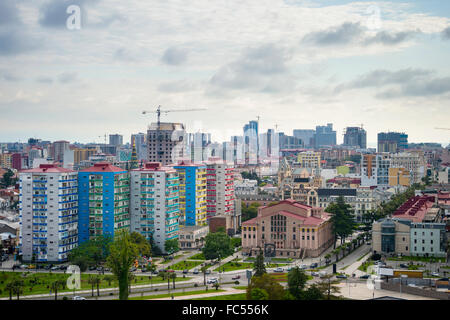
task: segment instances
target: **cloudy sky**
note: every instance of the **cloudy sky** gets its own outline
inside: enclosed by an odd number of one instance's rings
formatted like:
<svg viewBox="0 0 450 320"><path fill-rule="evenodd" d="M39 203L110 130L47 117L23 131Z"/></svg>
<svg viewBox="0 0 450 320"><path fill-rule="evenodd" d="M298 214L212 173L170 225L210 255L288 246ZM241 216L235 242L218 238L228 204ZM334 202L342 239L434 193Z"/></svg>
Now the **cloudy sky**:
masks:
<svg viewBox="0 0 450 320"><path fill-rule="evenodd" d="M368 143L373 146L378 132L388 130L407 131L410 142L450 142L450 131L435 130L434 127L450 127L450 1L427 0L417 1L365 1L325 0L319 1L285 0L127 0L0 0L0 141L26 141L30 136L49 140L64 139L81 142L103 142L103 134L120 133L128 142L132 133L145 132L148 124L156 119L154 115L142 115L142 110L152 110L161 104L165 109L208 108L204 111L164 115L164 121L182 121L190 132L201 130L212 133L215 140L222 141L234 134L242 134L243 124L260 116L261 131L278 126L278 130L291 135L293 129L311 129L332 122L338 132L338 143L342 142L344 127L363 124L368 132ZM67 10L72 4L80 8L80 21L76 11Z"/></svg>

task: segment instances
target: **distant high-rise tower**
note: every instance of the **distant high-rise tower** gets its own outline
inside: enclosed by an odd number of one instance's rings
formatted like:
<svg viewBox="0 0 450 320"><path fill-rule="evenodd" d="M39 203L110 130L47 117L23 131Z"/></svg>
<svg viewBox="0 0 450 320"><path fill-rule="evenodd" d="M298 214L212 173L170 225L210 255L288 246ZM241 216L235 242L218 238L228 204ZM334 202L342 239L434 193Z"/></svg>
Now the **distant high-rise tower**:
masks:
<svg viewBox="0 0 450 320"><path fill-rule="evenodd" d="M314 136L315 148L318 148L326 146L332 146L336 145L336 131L333 131L333 124L329 123L328 122L327 126L316 126L316 132Z"/></svg>
<svg viewBox="0 0 450 320"><path fill-rule="evenodd" d="M408 149L408 135L404 133L394 132L388 132L386 133L378 133L378 152L385 152L396 153Z"/></svg>
<svg viewBox="0 0 450 320"><path fill-rule="evenodd" d="M117 147L122 146L123 142L123 136L118 134L112 134L114 135L109 135L109 144Z"/></svg>
<svg viewBox="0 0 450 320"><path fill-rule="evenodd" d="M258 158L259 148L258 125L258 121L251 121L243 127L244 134L244 139L243 143L245 164L257 164Z"/></svg>
<svg viewBox="0 0 450 320"><path fill-rule="evenodd" d="M314 140L315 130L305 129L296 129L294 130L293 131L293 136L303 141L305 148L314 147Z"/></svg>
<svg viewBox="0 0 450 320"><path fill-rule="evenodd" d="M367 147L367 135L366 130L360 127L347 127L344 136L344 145L347 146L351 146L358 147L362 149L366 149Z"/></svg>
<svg viewBox="0 0 450 320"><path fill-rule="evenodd" d="M180 123L165 123L161 122L159 128L157 123L152 123L147 134L147 143L148 161L153 162L160 162L163 166L177 162L178 160L182 160L186 156L185 151L185 146L184 142L185 130L184 125Z"/></svg>
<svg viewBox="0 0 450 320"><path fill-rule="evenodd" d="M131 164L130 169L134 169L138 167L138 161L136 149L136 145L134 141L132 147Z"/></svg>

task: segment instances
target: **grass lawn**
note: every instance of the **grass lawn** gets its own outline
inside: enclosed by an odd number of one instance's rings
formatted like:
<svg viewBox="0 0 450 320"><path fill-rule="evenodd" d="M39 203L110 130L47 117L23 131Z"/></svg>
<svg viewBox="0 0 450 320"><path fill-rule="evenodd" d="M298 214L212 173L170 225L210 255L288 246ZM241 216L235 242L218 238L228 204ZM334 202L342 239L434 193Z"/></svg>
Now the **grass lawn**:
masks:
<svg viewBox="0 0 450 320"><path fill-rule="evenodd" d="M242 293L238 294L234 294L217 296L201 298L191 299L189 300L246 300L246 293Z"/></svg>
<svg viewBox="0 0 450 320"><path fill-rule="evenodd" d="M368 267L372 265L373 265L375 264L371 261L367 261L363 263L358 267L358 270L365 272L367 272Z"/></svg>
<svg viewBox="0 0 450 320"><path fill-rule="evenodd" d="M241 262L231 261L221 266L220 265L220 269L226 271L224 272L230 271L246 269L253 269L254 263L248 262ZM275 264L271 263L266 265L266 268L272 268L282 266L286 266L286 264ZM218 271L219 267L213 270Z"/></svg>
<svg viewBox="0 0 450 320"><path fill-rule="evenodd" d="M404 256L400 257L395 257L387 258L387 260L394 261L411 261L430 262L441 262L445 263L445 258L435 258L416 256Z"/></svg>
<svg viewBox="0 0 450 320"><path fill-rule="evenodd" d="M9 292L5 290L6 284L15 279L19 279L24 281L23 293L20 295L46 294L50 294L50 286L53 281L58 280L66 281L70 275L68 274L55 273L17 272L0 272L0 297L9 297ZM131 284L132 286L137 285L164 283L167 281L161 279L163 278L157 276L153 276L151 282L149 276L143 275L136 275ZM99 275L102 280L99 287L100 289L111 288L118 288L118 284L117 280L110 281L110 284L107 280L109 275ZM81 290L91 290L92 286L88 282L90 274L81 274ZM73 292L65 287L61 288L57 292ZM177 277L175 281L186 281L192 278L187 278ZM96 294L96 287L93 292ZM111 274L109 277L113 277Z"/></svg>
<svg viewBox="0 0 450 320"><path fill-rule="evenodd" d="M185 292L178 292L170 294L162 294L139 297L128 298L130 299L128 300L146 300L164 298L174 296L186 296L191 295L204 294L214 292L222 292L226 290L217 289L219 290L201 290Z"/></svg>
<svg viewBox="0 0 450 320"><path fill-rule="evenodd" d="M269 273L270 276L275 280L279 282L287 282L287 279L288 273ZM314 279L314 277L310 275L307 275L307 279L308 281Z"/></svg>
<svg viewBox="0 0 450 320"><path fill-rule="evenodd" d="M202 261L181 261L171 266L170 268L174 270L180 270L189 269L187 270L194 268L199 265L203 263Z"/></svg>
<svg viewBox="0 0 450 320"><path fill-rule="evenodd" d="M187 259L191 260L206 260L204 255L203 253L199 253L195 255L190 257L190 258Z"/></svg>
<svg viewBox="0 0 450 320"><path fill-rule="evenodd" d="M233 289L242 290L246 290L247 288L247 286L236 286L232 288L235 288Z"/></svg>

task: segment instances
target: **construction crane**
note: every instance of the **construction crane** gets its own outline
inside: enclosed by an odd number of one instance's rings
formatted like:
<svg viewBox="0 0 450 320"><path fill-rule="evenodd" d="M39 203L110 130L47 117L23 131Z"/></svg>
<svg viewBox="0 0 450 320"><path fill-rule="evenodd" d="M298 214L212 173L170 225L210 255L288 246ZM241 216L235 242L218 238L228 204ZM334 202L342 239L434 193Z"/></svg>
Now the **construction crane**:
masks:
<svg viewBox="0 0 450 320"><path fill-rule="evenodd" d="M208 110L205 108L185 109L162 110L161 109L161 105L159 105L156 110L157 111L150 111L144 110L141 114L156 113L157 115L157 130L156 128L158 140L160 136L160 133L159 135L160 127L160 123L161 113L165 113L165 114L173 112L184 112L199 111ZM162 154L160 150L160 145L161 144L157 143L157 156L159 161L159 159L161 155Z"/></svg>
<svg viewBox="0 0 450 320"><path fill-rule="evenodd" d="M204 108L188 109L169 110L161 110L161 108L160 104L156 110L157 111L143 111L142 114L152 113L156 113L157 115L157 120L158 128L159 130L161 113L165 113L166 114L172 112L186 112L195 111L199 111L208 110Z"/></svg>

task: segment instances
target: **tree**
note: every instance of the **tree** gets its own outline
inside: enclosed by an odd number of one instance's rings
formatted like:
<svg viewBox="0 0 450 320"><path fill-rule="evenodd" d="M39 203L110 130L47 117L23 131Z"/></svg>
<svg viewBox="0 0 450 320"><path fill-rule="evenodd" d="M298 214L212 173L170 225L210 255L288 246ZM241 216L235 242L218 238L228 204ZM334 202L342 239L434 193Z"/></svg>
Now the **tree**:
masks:
<svg viewBox="0 0 450 320"><path fill-rule="evenodd" d="M352 209L350 205L345 203L344 199L341 195L337 200L337 201L330 204L325 211L331 214L332 231L335 238L334 249L336 246L336 242L339 237L341 241L341 244L344 243L346 237L352 234L355 227L355 223L352 214Z"/></svg>
<svg viewBox="0 0 450 320"><path fill-rule="evenodd" d="M92 285L91 286L92 293L91 295L93 298L94 294L94 290L96 282L96 280L94 276L89 276L88 280L88 284Z"/></svg>
<svg viewBox="0 0 450 320"><path fill-rule="evenodd" d="M234 251L231 244L231 238L227 234L220 232L210 233L206 236L205 241L205 245L202 249L203 254L207 260L220 258L218 257L224 258L232 254Z"/></svg>
<svg viewBox="0 0 450 320"><path fill-rule="evenodd" d="M241 221L244 222L251 219L256 217L257 216L258 208L260 205L259 203L255 202L254 202L247 207L246 205L243 205L241 209Z"/></svg>
<svg viewBox="0 0 450 320"><path fill-rule="evenodd" d="M173 239L169 240L166 240L164 246L165 251L169 254L172 254L178 251L179 251L179 246L178 239Z"/></svg>
<svg viewBox="0 0 450 320"><path fill-rule="evenodd" d="M5 287L5 291L6 289L9 293L9 300L12 300L12 296L15 291L14 287L15 285L13 280L12 282L8 282Z"/></svg>
<svg viewBox="0 0 450 320"><path fill-rule="evenodd" d="M87 268L91 266L97 266L106 261L109 254L109 247L113 241L110 237L102 236L98 236L81 244L70 252L68 258L71 263L79 266L81 271L86 271Z"/></svg>
<svg viewBox="0 0 450 320"><path fill-rule="evenodd" d="M298 299L300 299L303 291L305 287L308 277L303 270L298 267L295 267L290 270L288 274L288 289L291 294Z"/></svg>
<svg viewBox="0 0 450 320"><path fill-rule="evenodd" d="M175 281L177 277L177 275L174 271L172 274L171 272L170 278L172 279L173 289L175 289Z"/></svg>
<svg viewBox="0 0 450 320"><path fill-rule="evenodd" d="M252 288L250 295L251 293L251 300L268 300L269 298L269 296L267 292L263 289L258 288L254 288L253 290Z"/></svg>
<svg viewBox="0 0 450 320"><path fill-rule="evenodd" d="M263 252L260 248L260 250L255 260L253 270L255 271L254 276L258 277L261 276L266 273L266 268L265 268Z"/></svg>
<svg viewBox="0 0 450 320"><path fill-rule="evenodd" d="M12 283L13 291L17 296L17 300L19 300L19 297L22 292L23 294L24 281L19 279L14 279Z"/></svg>
<svg viewBox="0 0 450 320"><path fill-rule="evenodd" d="M315 284L312 284L307 290L303 292L302 296L302 300L323 300L324 298L324 296L320 288Z"/></svg>
<svg viewBox="0 0 450 320"><path fill-rule="evenodd" d="M7 188L10 186L14 186L18 180L13 178L14 177L14 173L12 170L8 169L4 174L2 178L1 180L0 178L0 184L2 187L3 188Z"/></svg>
<svg viewBox="0 0 450 320"><path fill-rule="evenodd" d="M247 288L247 295L246 293L247 300L251 300L252 296L251 293L253 289L257 288L265 290L267 292L269 300L281 300L285 297L285 292L282 286L272 277L266 273L259 277L252 277L250 284Z"/></svg>
<svg viewBox="0 0 450 320"><path fill-rule="evenodd" d="M54 291L55 295L55 300L57 300L57 294L59 287L64 288L66 283L62 280L56 280L52 282L50 286L51 286L52 291Z"/></svg>
<svg viewBox="0 0 450 320"><path fill-rule="evenodd" d="M340 292L340 288L336 285L340 282L335 280L331 280L332 276L333 275L328 275L324 277L323 277L319 283L318 282L317 287L324 297L327 297L328 301L330 298L331 294L339 293Z"/></svg>
<svg viewBox="0 0 450 320"><path fill-rule="evenodd" d="M242 240L239 236L239 238L231 238L231 244L233 248L237 248L241 246L242 244Z"/></svg>
<svg viewBox="0 0 450 320"><path fill-rule="evenodd" d="M150 243L152 254L152 256L161 256L163 254L161 248L158 247L154 242L153 237L150 238Z"/></svg>
<svg viewBox="0 0 450 320"><path fill-rule="evenodd" d="M137 232L132 232L130 236L131 236L131 241L136 245L138 249L139 255L143 256L150 257L152 252L150 243L144 236Z"/></svg>
<svg viewBox="0 0 450 320"><path fill-rule="evenodd" d="M110 275L105 275L107 276L104 276L103 280L105 280L108 284L109 288L110 287L112 282L113 282L115 278L114 277Z"/></svg>
<svg viewBox="0 0 450 320"><path fill-rule="evenodd" d="M205 263L205 265L201 267L201 270L203 274L204 278L204 284L206 287L206 271L208 268L208 267Z"/></svg>
<svg viewBox="0 0 450 320"><path fill-rule="evenodd" d="M119 283L119 300L128 300L128 288L130 269L134 262L138 256L138 249L136 245L132 242L130 234L124 230L118 232L113 242L110 247L110 254L107 259L107 265L111 268L112 272L116 277Z"/></svg>

